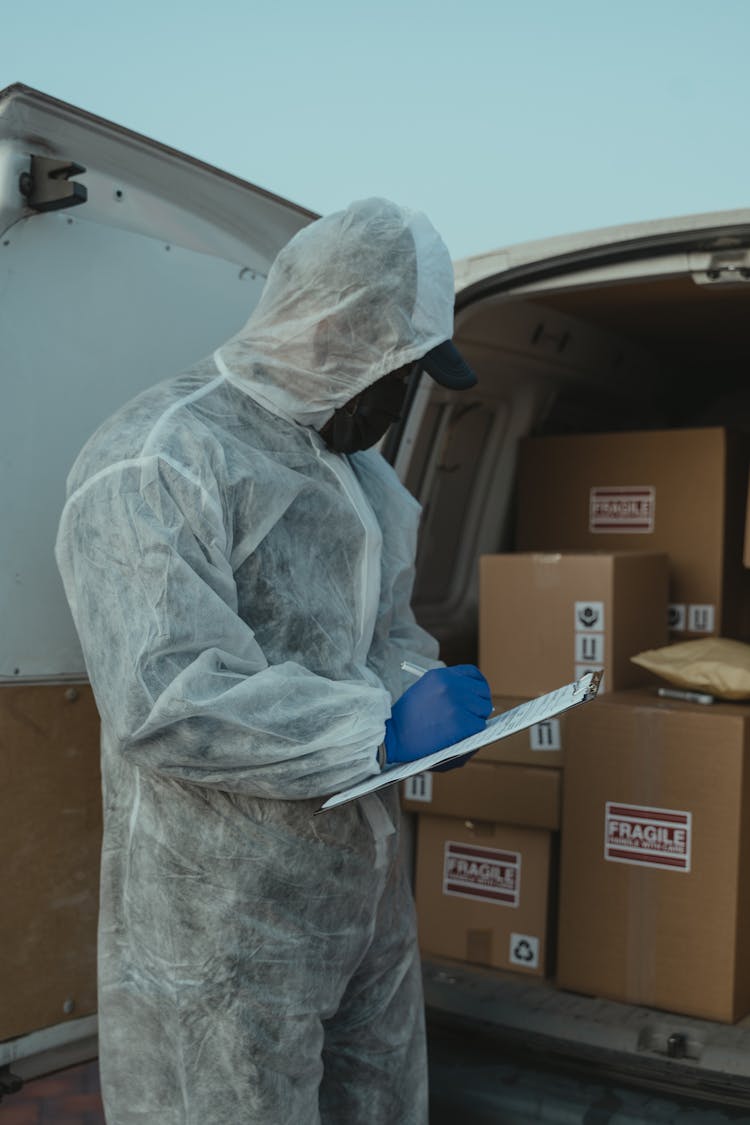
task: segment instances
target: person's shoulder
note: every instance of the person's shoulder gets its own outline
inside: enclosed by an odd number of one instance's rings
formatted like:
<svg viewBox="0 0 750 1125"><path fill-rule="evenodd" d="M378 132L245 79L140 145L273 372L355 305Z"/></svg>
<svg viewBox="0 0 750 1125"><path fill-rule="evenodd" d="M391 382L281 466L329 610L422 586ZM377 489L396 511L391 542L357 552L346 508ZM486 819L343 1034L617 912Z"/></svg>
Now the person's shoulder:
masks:
<svg viewBox="0 0 750 1125"><path fill-rule="evenodd" d="M220 386L221 380L205 365L200 365L187 372L167 379L144 390L121 406L101 424L88 440L77 457L69 477L69 492L74 490L87 480L105 470L133 464L151 457L162 457L176 461L195 459L196 448L200 446L206 454L211 443L210 427L201 422L199 414L190 405L211 396Z"/></svg>

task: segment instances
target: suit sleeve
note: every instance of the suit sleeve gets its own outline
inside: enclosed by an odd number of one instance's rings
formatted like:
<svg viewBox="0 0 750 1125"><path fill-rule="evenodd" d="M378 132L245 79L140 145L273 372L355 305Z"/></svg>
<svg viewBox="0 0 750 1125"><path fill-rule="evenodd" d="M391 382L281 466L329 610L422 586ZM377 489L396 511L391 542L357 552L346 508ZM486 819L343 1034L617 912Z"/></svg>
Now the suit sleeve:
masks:
<svg viewBox="0 0 750 1125"><path fill-rule="evenodd" d="M328 680L291 661L270 666L250 627L238 615L236 588L226 549L226 534L220 506L201 484L180 473L165 474L153 467L147 487L143 487L144 465L128 463L106 471L74 493L63 511L56 554L100 713L122 753L139 765L194 783L262 797L300 799L328 795L377 773L376 754L391 707L388 692L366 683Z"/></svg>

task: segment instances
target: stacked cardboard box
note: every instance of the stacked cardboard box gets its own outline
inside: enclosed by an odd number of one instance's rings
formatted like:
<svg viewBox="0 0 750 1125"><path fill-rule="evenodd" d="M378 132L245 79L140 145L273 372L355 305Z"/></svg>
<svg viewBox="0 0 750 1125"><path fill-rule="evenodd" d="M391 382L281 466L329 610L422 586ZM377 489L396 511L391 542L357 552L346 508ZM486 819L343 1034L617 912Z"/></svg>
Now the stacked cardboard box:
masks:
<svg viewBox="0 0 750 1125"><path fill-rule="evenodd" d="M417 845L416 897L421 950L426 953L536 975L547 973L550 961L549 921L555 916L549 902L556 889L556 843L560 814L560 773L554 769L474 760L462 768L444 773L418 775L405 783L404 809L419 813Z"/></svg>
<svg viewBox="0 0 750 1125"><path fill-rule="evenodd" d="M421 949L426 953L534 975L543 975L549 966L550 948L548 937L550 912L549 897L555 883L553 874L552 833L489 821L476 821L423 815L419 818L416 896Z"/></svg>
<svg viewBox="0 0 750 1125"><path fill-rule="evenodd" d="M405 783L404 809L419 813L416 889L421 944L424 952L539 975L550 972L555 919L556 865L563 752L561 735L567 716L486 747L468 766L442 774L423 774ZM645 675L628 661L635 652L665 643L669 560L661 554L588 552L571 555L490 555L481 560L480 617L480 665L497 696L498 710L507 710L526 699L559 688L587 670L604 666L612 686L638 681Z"/></svg>
<svg viewBox="0 0 750 1125"><path fill-rule="evenodd" d="M575 991L730 1022L750 1012L750 973L743 952L750 930L750 708L737 705L703 706L659 699L655 687L635 689L622 668L636 651L666 643L626 637L615 621L617 637L603 655L610 693L567 716L563 802L557 984ZM528 439L521 449L518 542L519 552L658 551L669 556L669 628L672 641L713 633L749 640L750 575L742 565L749 437L715 429ZM481 649L494 683L500 674L508 692L520 663L502 655L499 663L491 643ZM535 602L541 612L548 596L536 579ZM537 642L536 663L546 660L551 646ZM508 598L509 612L514 615L518 603ZM538 676L533 692L543 689Z"/></svg>
<svg viewBox="0 0 750 1125"><path fill-rule="evenodd" d="M480 760L478 756L464 767L444 772L418 774L404 782L402 806L406 811L484 821L493 821L542 829L558 830L560 823L560 774L558 770L521 765L506 765Z"/></svg>
<svg viewBox="0 0 750 1125"><path fill-rule="evenodd" d="M404 782L403 809L419 814L416 890L422 950L426 953L537 975L550 972L555 919L554 899L557 883L557 846L560 817L560 766L563 761L566 715L560 715L482 749L468 765L446 773L422 773ZM498 713L512 709L524 700L498 697L492 700Z"/></svg>
<svg viewBox="0 0 750 1125"><path fill-rule="evenodd" d="M564 716L548 729L521 733L484 750L463 770L412 779L403 798L406 809L420 812L416 894L424 952L539 974L551 971L553 949L559 936L558 985L572 990L720 1020L735 1020L750 1012L750 969L742 955L750 927L750 709L736 705L705 706L658 699L653 679L630 663L631 655L688 637L715 632L750 640L750 574L741 567L750 439L721 429L529 439L522 449L517 552L480 560L479 660L501 711L568 682L590 667L605 667L605 696ZM557 839L562 855L559 934L555 916ZM563 805L561 837L553 811L561 794Z"/></svg>
<svg viewBox="0 0 750 1125"><path fill-rule="evenodd" d="M745 639L749 637L750 575L742 562L750 435L712 428L560 436L527 439L522 443L519 470L519 513L516 548L521 551L576 550L640 550L664 552L670 556L671 579L669 622L675 641L709 633Z"/></svg>
<svg viewBox="0 0 750 1125"><path fill-rule="evenodd" d="M480 560L479 664L495 694L532 697L552 691L592 669L605 669L603 690L614 690L644 682L644 672L630 662L630 657L643 650L662 646L667 642L668 556L638 552L592 552L484 555Z"/></svg>
<svg viewBox="0 0 750 1125"><path fill-rule="evenodd" d="M746 956L750 932L750 707L736 704L699 705L659 699L654 691L613 694L570 713L563 803L558 984L572 990L716 1020L735 1021L750 1012L750 959Z"/></svg>

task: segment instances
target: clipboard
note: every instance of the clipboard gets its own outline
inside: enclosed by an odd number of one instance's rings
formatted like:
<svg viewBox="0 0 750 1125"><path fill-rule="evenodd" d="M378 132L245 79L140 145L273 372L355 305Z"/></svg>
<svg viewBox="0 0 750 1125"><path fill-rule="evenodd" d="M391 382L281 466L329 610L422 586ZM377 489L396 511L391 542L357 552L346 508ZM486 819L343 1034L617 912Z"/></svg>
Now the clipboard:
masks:
<svg viewBox="0 0 750 1125"><path fill-rule="evenodd" d="M371 777L328 798L314 814L318 815L385 787L465 755L560 714L565 711L596 698L604 671L600 670L586 673L577 680L490 718L482 731L443 749L410 762L393 764Z"/></svg>

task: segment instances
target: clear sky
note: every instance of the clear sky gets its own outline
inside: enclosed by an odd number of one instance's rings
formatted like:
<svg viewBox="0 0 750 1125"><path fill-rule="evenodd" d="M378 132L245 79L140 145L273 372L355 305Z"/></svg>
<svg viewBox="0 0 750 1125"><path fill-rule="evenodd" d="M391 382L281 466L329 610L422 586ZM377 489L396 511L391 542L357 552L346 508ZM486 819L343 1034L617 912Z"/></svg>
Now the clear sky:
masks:
<svg viewBox="0 0 750 1125"><path fill-rule="evenodd" d="M747 56L750 45L750 0L392 0L317 0L167 0L37 0L27 3L5 5L0 53L0 87L19 81L156 139L321 212L336 210L354 198L378 194L426 211L443 235L454 258L519 241L625 222L750 205Z"/></svg>

